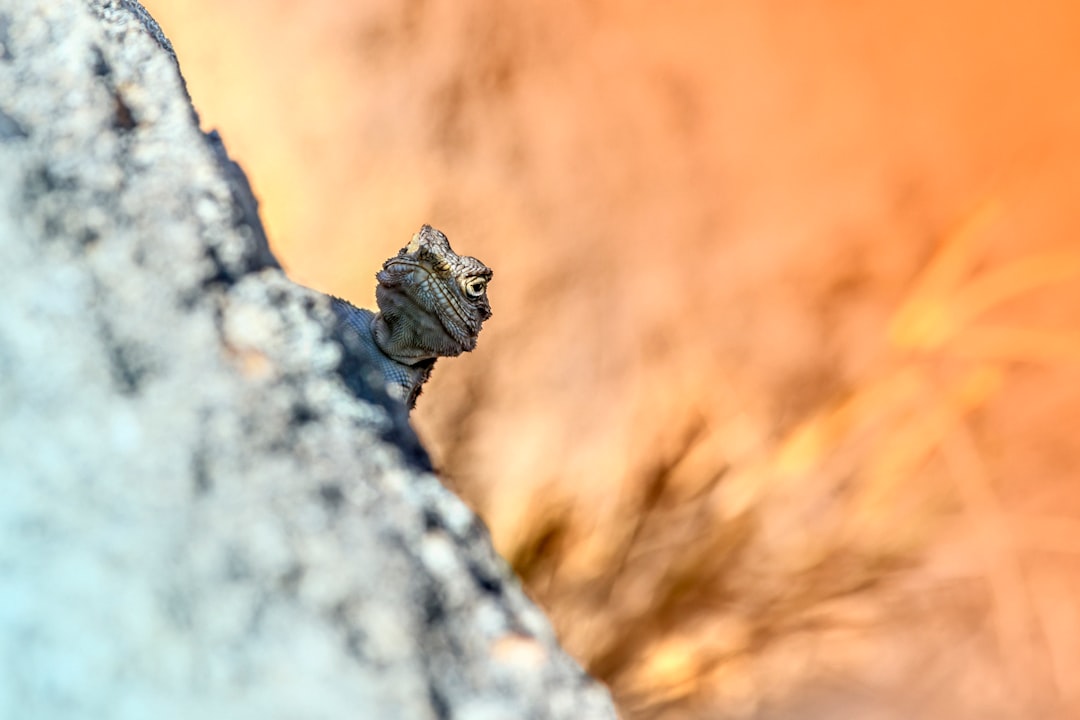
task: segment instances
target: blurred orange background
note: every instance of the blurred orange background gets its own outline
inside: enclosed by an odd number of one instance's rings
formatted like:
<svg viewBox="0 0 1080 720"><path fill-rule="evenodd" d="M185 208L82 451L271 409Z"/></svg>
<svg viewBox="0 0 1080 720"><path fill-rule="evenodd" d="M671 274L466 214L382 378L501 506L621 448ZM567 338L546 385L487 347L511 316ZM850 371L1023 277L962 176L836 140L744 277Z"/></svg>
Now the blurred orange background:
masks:
<svg viewBox="0 0 1080 720"><path fill-rule="evenodd" d="M440 362L413 418L446 479L489 522L496 544L550 614L568 650L611 686L625 718L1080 717L1080 440L1080 211L1080 6L1068 1L814 2L495 0L145 0L174 44L205 128L217 128L252 180L275 251L296 281L373 307L374 271L426 221L445 231L458 251L479 257L496 271L490 294L494 313L474 354Z"/></svg>

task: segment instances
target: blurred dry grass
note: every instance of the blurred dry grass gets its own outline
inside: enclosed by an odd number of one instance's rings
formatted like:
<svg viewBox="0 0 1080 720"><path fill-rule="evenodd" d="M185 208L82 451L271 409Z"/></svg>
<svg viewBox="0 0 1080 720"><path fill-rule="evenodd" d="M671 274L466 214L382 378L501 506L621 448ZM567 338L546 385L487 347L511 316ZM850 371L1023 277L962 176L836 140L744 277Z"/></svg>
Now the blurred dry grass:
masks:
<svg viewBox="0 0 1080 720"><path fill-rule="evenodd" d="M495 267L494 317L474 355L441 363L416 419L450 482L478 509L575 656L611 685L627 718L1072 717L1080 711L1080 441L1080 281L1080 14L1070 2L772 3L452 0L217 0L147 1L177 47L195 102L251 174L274 244L298 281L371 305L374 269L424 221L445 229L456 246Z"/></svg>

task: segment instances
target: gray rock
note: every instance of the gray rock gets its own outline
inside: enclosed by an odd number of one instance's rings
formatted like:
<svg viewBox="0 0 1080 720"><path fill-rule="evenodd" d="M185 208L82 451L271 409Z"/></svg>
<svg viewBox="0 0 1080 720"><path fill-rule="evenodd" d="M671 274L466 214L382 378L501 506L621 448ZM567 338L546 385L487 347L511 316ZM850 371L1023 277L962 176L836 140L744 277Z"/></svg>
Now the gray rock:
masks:
<svg viewBox="0 0 1080 720"><path fill-rule="evenodd" d="M169 43L143 9L129 0L0 0L0 489L0 718L462 718L613 718L609 695L559 649L551 629L492 550L484 526L425 469L427 461L401 410L367 382L363 361L343 350L325 297L288 282L270 253L247 182L215 136L201 133Z"/></svg>

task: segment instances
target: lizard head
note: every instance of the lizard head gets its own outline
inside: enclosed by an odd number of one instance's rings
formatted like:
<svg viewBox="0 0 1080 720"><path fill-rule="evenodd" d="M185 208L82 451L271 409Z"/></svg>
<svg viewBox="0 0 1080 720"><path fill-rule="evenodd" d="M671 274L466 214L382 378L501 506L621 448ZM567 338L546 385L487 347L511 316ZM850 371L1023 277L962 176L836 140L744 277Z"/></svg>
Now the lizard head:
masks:
<svg viewBox="0 0 1080 720"><path fill-rule="evenodd" d="M381 338L385 350L393 348L392 356L408 364L440 356L455 356L474 349L483 322L492 315L487 296L487 286L492 276L492 270L473 257L456 255L444 234L425 224L407 246L385 262L381 271L377 273L376 299L390 337Z"/></svg>

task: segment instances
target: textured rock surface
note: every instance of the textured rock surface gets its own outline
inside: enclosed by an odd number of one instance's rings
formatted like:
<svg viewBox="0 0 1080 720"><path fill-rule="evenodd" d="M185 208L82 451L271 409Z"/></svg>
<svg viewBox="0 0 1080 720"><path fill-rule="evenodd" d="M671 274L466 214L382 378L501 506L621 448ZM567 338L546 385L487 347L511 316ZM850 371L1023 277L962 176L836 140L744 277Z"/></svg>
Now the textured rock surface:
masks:
<svg viewBox="0 0 1080 720"><path fill-rule="evenodd" d="M326 299L285 280L267 247L247 185L215 137L201 134L167 41L137 4L122 1L0 0L0 472L4 494L0 513L0 718L596 718L615 717L607 694L560 651L545 618L521 593L472 514L425 470L426 457L401 416L365 384L365 368L341 353Z"/></svg>

